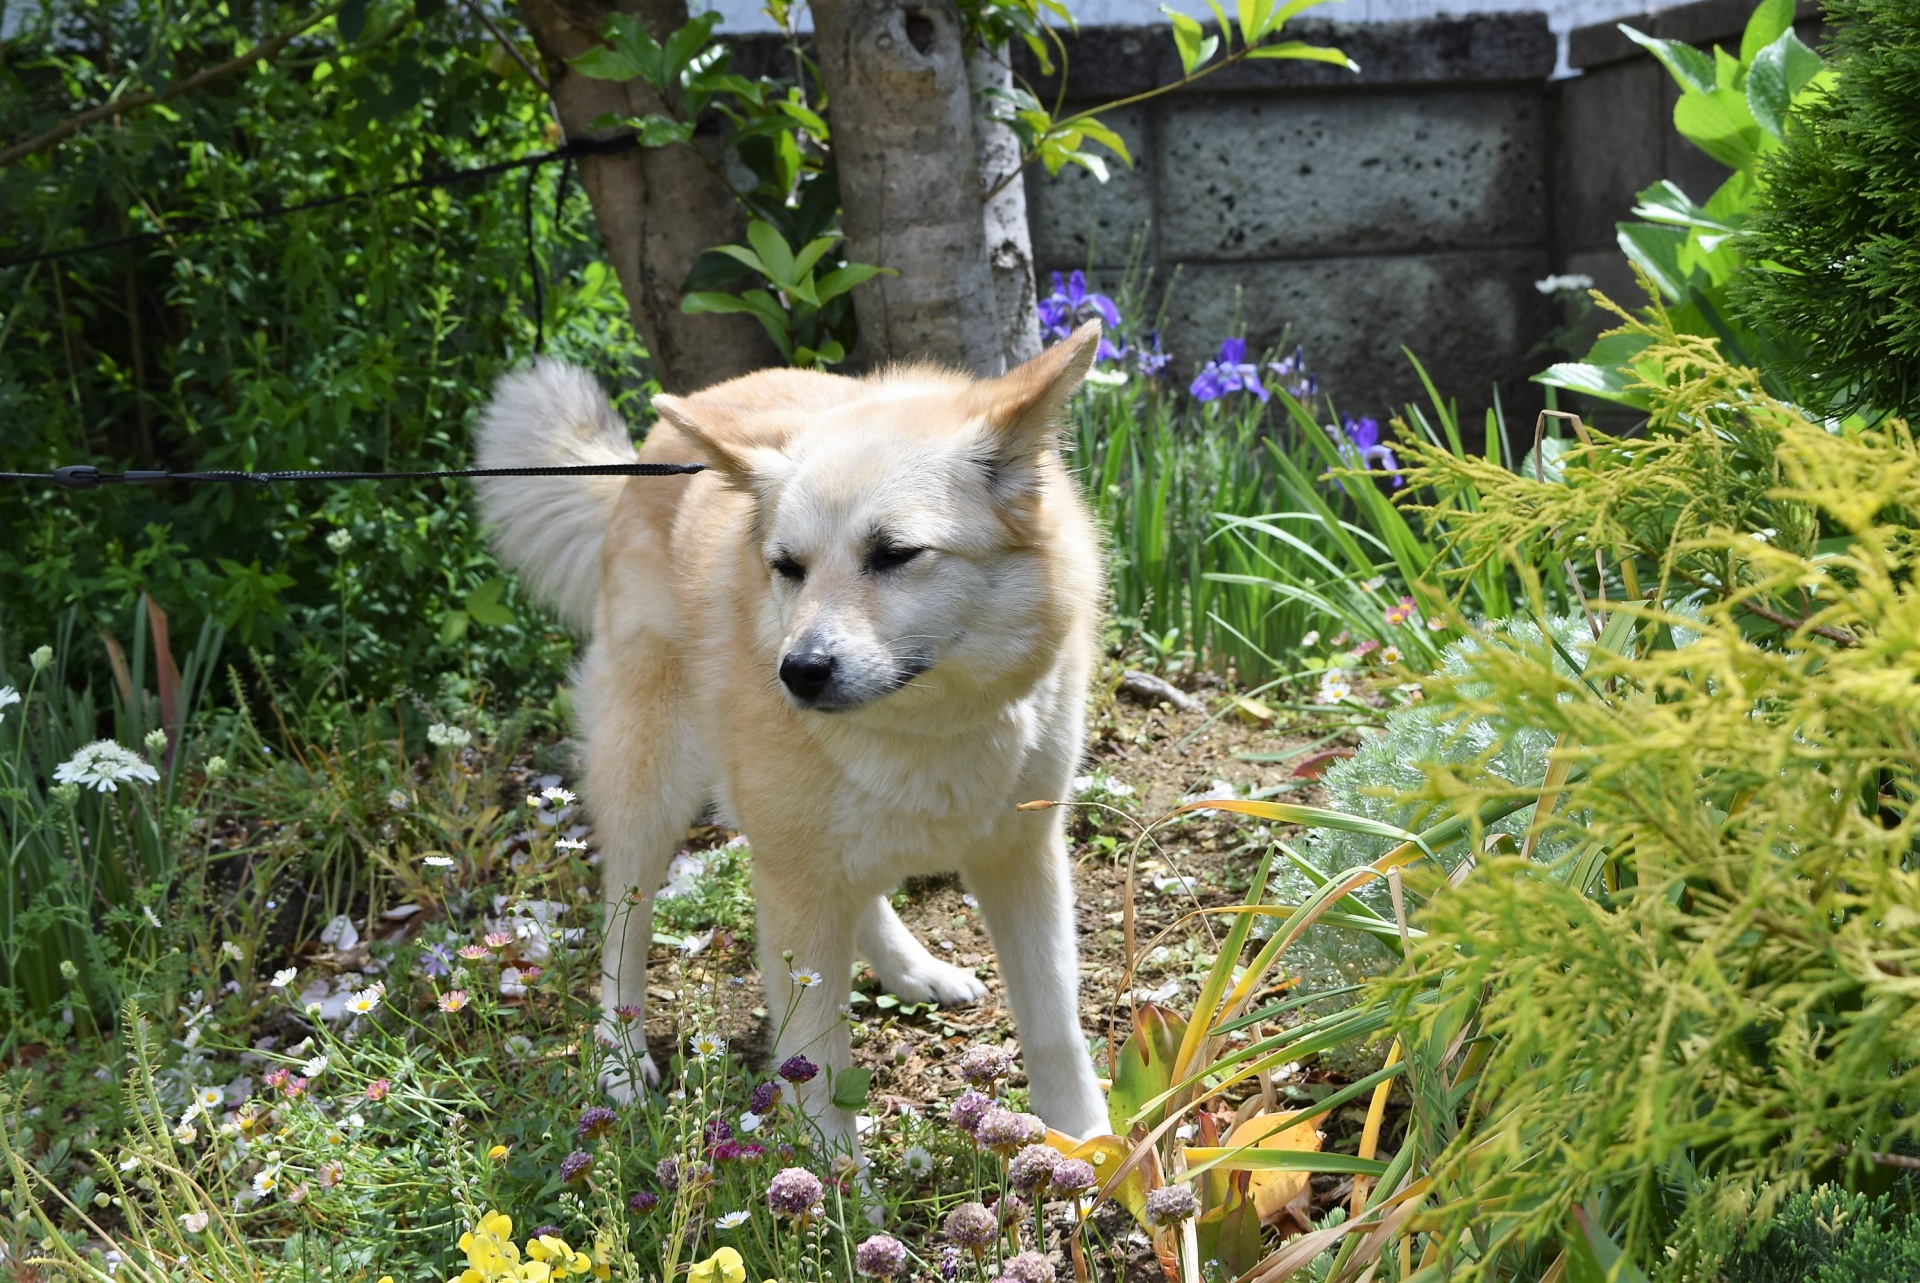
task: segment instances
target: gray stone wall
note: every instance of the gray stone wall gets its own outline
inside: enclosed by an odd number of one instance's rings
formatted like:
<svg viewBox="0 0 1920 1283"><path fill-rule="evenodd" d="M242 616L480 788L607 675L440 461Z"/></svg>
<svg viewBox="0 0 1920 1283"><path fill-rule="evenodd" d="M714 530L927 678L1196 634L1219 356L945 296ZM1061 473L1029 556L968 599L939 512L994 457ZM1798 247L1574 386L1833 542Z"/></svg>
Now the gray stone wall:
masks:
<svg viewBox="0 0 1920 1283"><path fill-rule="evenodd" d="M1162 337L1182 374L1213 353L1238 320L1252 347L1298 341L1339 409L1377 415L1421 394L1417 375L1400 349L1411 348L1443 389L1468 404L1487 405L1493 385L1516 410L1537 399L1525 380L1541 363L1528 355L1552 323L1545 301L1532 284L1550 271L1550 185L1554 118L1549 83L1556 47L1542 15L1522 14L1361 25L1300 23L1300 37L1341 47L1362 67L1358 75L1312 64L1271 61L1239 65L1190 91L1153 100L1109 116L1136 157L1133 171L1117 165L1105 186L1080 170L1030 174L1027 190L1037 261L1044 271L1089 267L1100 282L1116 286L1138 230L1146 227L1145 258L1163 284L1178 266ZM1103 102L1178 78L1177 58L1164 28L1088 29L1068 44L1068 106ZM1054 88L1030 65L1022 69L1037 84Z"/></svg>

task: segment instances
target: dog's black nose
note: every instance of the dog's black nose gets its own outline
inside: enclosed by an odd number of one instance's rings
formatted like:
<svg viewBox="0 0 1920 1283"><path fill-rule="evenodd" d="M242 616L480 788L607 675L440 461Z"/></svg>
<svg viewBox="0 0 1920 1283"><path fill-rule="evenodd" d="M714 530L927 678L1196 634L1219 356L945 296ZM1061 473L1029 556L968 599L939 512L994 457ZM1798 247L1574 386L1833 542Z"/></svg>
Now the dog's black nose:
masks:
<svg viewBox="0 0 1920 1283"><path fill-rule="evenodd" d="M808 701L817 698L831 680L835 664L834 656L827 652L815 650L790 652L782 658L779 668L780 679L796 698Z"/></svg>

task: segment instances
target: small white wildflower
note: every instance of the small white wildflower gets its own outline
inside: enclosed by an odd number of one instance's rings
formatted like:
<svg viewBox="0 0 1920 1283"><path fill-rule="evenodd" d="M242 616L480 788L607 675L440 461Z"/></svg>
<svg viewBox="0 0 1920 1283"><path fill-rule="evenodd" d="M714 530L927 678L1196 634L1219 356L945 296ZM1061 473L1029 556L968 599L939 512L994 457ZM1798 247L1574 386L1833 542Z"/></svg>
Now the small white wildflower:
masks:
<svg viewBox="0 0 1920 1283"><path fill-rule="evenodd" d="M1388 665L1398 665L1402 659L1402 654L1398 648L1393 646L1385 646L1380 653L1381 663Z"/></svg>
<svg viewBox="0 0 1920 1283"><path fill-rule="evenodd" d="M270 982L270 987L277 990L286 988L298 975L298 969L290 967L277 970Z"/></svg>
<svg viewBox="0 0 1920 1283"><path fill-rule="evenodd" d="M1091 384L1116 387L1124 386L1128 380L1128 373L1122 369L1107 370L1099 369L1089 369L1084 377L1084 381Z"/></svg>
<svg viewBox="0 0 1920 1283"><path fill-rule="evenodd" d="M436 747L456 749L466 747L472 740L472 734L465 729L442 723L433 723L428 730L428 741Z"/></svg>
<svg viewBox="0 0 1920 1283"><path fill-rule="evenodd" d="M222 1107L225 1098L223 1090L217 1086L207 1085L196 1090L194 1098L194 1108L211 1118L214 1111Z"/></svg>
<svg viewBox="0 0 1920 1283"><path fill-rule="evenodd" d="M1593 277L1584 274L1571 273L1550 275L1535 282L1533 287L1543 295L1552 295L1562 293L1578 293L1593 289L1595 282Z"/></svg>
<svg viewBox="0 0 1920 1283"><path fill-rule="evenodd" d="M541 808L543 804L543 799L537 794L529 794L526 799L527 805L531 808L536 810Z"/></svg>
<svg viewBox="0 0 1920 1283"><path fill-rule="evenodd" d="M409 800L407 793L398 787L389 791L386 796L386 802L389 808L396 811L404 811L408 808Z"/></svg>
<svg viewBox="0 0 1920 1283"><path fill-rule="evenodd" d="M77 981L80 973L78 966L71 959L63 959L60 963L58 969L63 978L70 983Z"/></svg>
<svg viewBox="0 0 1920 1283"><path fill-rule="evenodd" d="M587 844L584 840L567 837L555 839L554 846L556 850L579 851L587 849Z"/></svg>
<svg viewBox="0 0 1920 1283"><path fill-rule="evenodd" d="M22 698L16 689L9 685L0 686L0 721L4 721L4 710L11 706L22 703Z"/></svg>
<svg viewBox="0 0 1920 1283"><path fill-rule="evenodd" d="M209 1213L203 1210L197 1210L192 1212L181 1214L179 1219L184 1229L189 1233L197 1234L203 1232L210 1222Z"/></svg>
<svg viewBox="0 0 1920 1283"><path fill-rule="evenodd" d="M571 805L578 799L574 793L564 787L552 786L542 790L540 796L560 807Z"/></svg>
<svg viewBox="0 0 1920 1283"><path fill-rule="evenodd" d="M804 989L815 987L823 982L823 978L818 971L807 967L801 967L790 970L790 980L797 987Z"/></svg>
<svg viewBox="0 0 1920 1283"><path fill-rule="evenodd" d="M327 1070L329 1063L328 1057L323 1054L305 1061L301 1066L303 1074L310 1078L317 1077Z"/></svg>
<svg viewBox="0 0 1920 1283"><path fill-rule="evenodd" d="M349 1114L345 1120L349 1128L356 1130L364 1128L366 1120L362 1114L357 1111Z"/></svg>
<svg viewBox="0 0 1920 1283"><path fill-rule="evenodd" d="M160 728L156 728L147 733L142 742L149 756L157 758L161 756L166 752L169 741L166 731Z"/></svg>
<svg viewBox="0 0 1920 1283"><path fill-rule="evenodd" d="M198 1139L198 1130L192 1122L183 1119L172 1131L173 1140L179 1145L189 1147L195 1144Z"/></svg>
<svg viewBox="0 0 1920 1283"><path fill-rule="evenodd" d="M423 864L432 868L448 868L453 866L455 860L444 855L434 854L423 858Z"/></svg>
<svg viewBox="0 0 1920 1283"><path fill-rule="evenodd" d="M1305 648L1310 648L1318 645L1322 637L1318 630L1311 630L1300 638L1300 645Z"/></svg>
<svg viewBox="0 0 1920 1283"><path fill-rule="evenodd" d="M346 1004L346 1009L354 1014L363 1015L371 1013L378 1005L383 995L381 986L376 985L352 994Z"/></svg>
<svg viewBox="0 0 1920 1283"><path fill-rule="evenodd" d="M1337 670L1331 670L1322 675L1317 694L1317 701L1322 704L1336 704L1346 700L1352 695L1353 688L1343 673Z"/></svg>
<svg viewBox="0 0 1920 1283"><path fill-rule="evenodd" d="M726 1049L726 1040L711 1032L702 1032L694 1036L691 1043L694 1054L703 1059L709 1059L722 1055Z"/></svg>
<svg viewBox="0 0 1920 1283"><path fill-rule="evenodd" d="M252 1183L253 1195L255 1199L263 1199L268 1197L277 1189L279 1182L279 1174L277 1168L266 1168L254 1176Z"/></svg>
<svg viewBox="0 0 1920 1283"><path fill-rule="evenodd" d="M1377 591L1384 587L1387 581L1385 576L1381 575L1368 580L1364 582L1363 587L1369 591Z"/></svg>
<svg viewBox="0 0 1920 1283"><path fill-rule="evenodd" d="M51 646L43 645L34 650L29 657L33 672L38 673L42 671L52 663L53 653Z"/></svg>
<svg viewBox="0 0 1920 1283"><path fill-rule="evenodd" d="M220 952L223 957L239 962L244 960L244 952L238 944L230 940L222 940L220 947Z"/></svg>
<svg viewBox="0 0 1920 1283"><path fill-rule="evenodd" d="M118 1164L118 1170L123 1173L128 1173L139 1167L141 1161L138 1155L129 1155Z"/></svg>
<svg viewBox="0 0 1920 1283"><path fill-rule="evenodd" d="M353 543L353 535L346 529L336 529L327 536L325 540L326 546L336 555L343 555Z"/></svg>
<svg viewBox="0 0 1920 1283"><path fill-rule="evenodd" d="M61 784L87 787L102 793L116 792L120 783L136 782L155 783L159 780L158 772L132 751L112 740L97 740L81 748L68 760L55 768L54 779Z"/></svg>
<svg viewBox="0 0 1920 1283"><path fill-rule="evenodd" d="M733 1229L747 1222L750 1218L749 1212L741 1211L733 1211L720 1216L715 1223L717 1228L723 1230Z"/></svg>
<svg viewBox="0 0 1920 1283"><path fill-rule="evenodd" d="M922 1146L916 1145L907 1148L902 1155L902 1168L913 1178L923 1178L931 1174L935 1165L933 1158L929 1151Z"/></svg>
<svg viewBox="0 0 1920 1283"><path fill-rule="evenodd" d="M204 769L208 781L215 781L224 777L229 772L229 763L225 757L217 754L207 758Z"/></svg>
<svg viewBox="0 0 1920 1283"><path fill-rule="evenodd" d="M523 1059L532 1054L534 1047L532 1040L524 1035L514 1034L505 1039L503 1045L505 1050L516 1059Z"/></svg>

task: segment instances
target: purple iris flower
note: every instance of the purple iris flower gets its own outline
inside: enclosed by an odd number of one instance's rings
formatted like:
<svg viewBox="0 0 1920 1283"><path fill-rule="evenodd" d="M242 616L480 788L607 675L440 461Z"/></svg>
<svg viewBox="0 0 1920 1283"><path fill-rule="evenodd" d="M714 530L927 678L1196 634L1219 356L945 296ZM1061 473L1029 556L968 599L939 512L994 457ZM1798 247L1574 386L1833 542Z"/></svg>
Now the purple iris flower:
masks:
<svg viewBox="0 0 1920 1283"><path fill-rule="evenodd" d="M1075 270L1064 280L1059 272L1052 273L1053 293L1037 302L1037 310L1044 342L1052 342L1067 338L1078 325L1096 316L1101 320L1105 329L1096 360L1118 360L1125 354L1124 343L1113 340L1122 323L1118 308L1110 297L1088 290L1084 271Z"/></svg>
<svg viewBox="0 0 1920 1283"><path fill-rule="evenodd" d="M1345 442L1335 439L1342 457L1370 470L1395 471L1400 467L1391 448L1382 442L1380 425L1377 420L1370 418L1356 419L1343 415L1341 430L1345 437ZM1393 488L1401 488L1406 483L1403 477L1395 476L1390 480Z"/></svg>
<svg viewBox="0 0 1920 1283"><path fill-rule="evenodd" d="M1278 361L1268 363L1267 369L1282 382L1283 389L1295 400L1304 404L1318 394L1318 376L1307 370L1303 348L1297 345L1294 352Z"/></svg>
<svg viewBox="0 0 1920 1283"><path fill-rule="evenodd" d="M1145 378L1158 378L1172 359L1171 354L1163 353L1158 330L1150 331L1145 342L1134 347L1134 355L1139 373Z"/></svg>
<svg viewBox="0 0 1920 1283"><path fill-rule="evenodd" d="M1208 362L1190 386L1190 393L1200 402L1210 402L1234 391L1250 391L1263 403L1268 401L1270 394L1261 380L1258 367L1246 361L1246 341L1242 338L1229 338L1222 341L1219 359Z"/></svg>

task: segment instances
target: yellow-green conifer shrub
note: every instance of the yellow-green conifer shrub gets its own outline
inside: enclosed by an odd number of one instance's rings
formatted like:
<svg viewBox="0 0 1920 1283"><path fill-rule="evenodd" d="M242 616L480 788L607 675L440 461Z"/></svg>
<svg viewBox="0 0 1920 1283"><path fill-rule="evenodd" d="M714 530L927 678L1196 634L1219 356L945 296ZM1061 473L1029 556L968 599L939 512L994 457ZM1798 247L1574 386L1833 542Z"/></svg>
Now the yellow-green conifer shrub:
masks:
<svg viewBox="0 0 1920 1283"><path fill-rule="evenodd" d="M1604 635L1578 677L1540 651L1494 635L1442 697L1464 711L1536 725L1556 735L1555 759L1568 776L1556 813L1579 815L1573 853L1546 864L1497 845L1460 885L1436 888L1400 974L1405 1042L1470 1009L1482 1042L1461 1074L1461 1130L1433 1165L1434 1261L1463 1269L1529 1243L1548 1260L1581 1220L1606 1229L1648 1271L1686 1278L1699 1244L1761 1224L1775 1199L1812 1180L1883 1178L1920 1142L1920 878L1913 830L1920 743L1920 444L1902 421L1858 432L1830 429L1763 392L1754 373L1727 365L1711 342L1678 335L1656 309L1630 326L1651 340L1639 367L1653 391L1649 431L1633 440L1596 434L1564 455L1565 483L1537 480L1429 449L1416 479L1441 491L1471 483L1481 496L1476 512L1448 514L1463 565L1504 558L1574 567ZM1499 780L1437 774L1430 792L1469 809L1502 787ZM1683 623L1698 639L1675 649L1669 628Z"/></svg>

